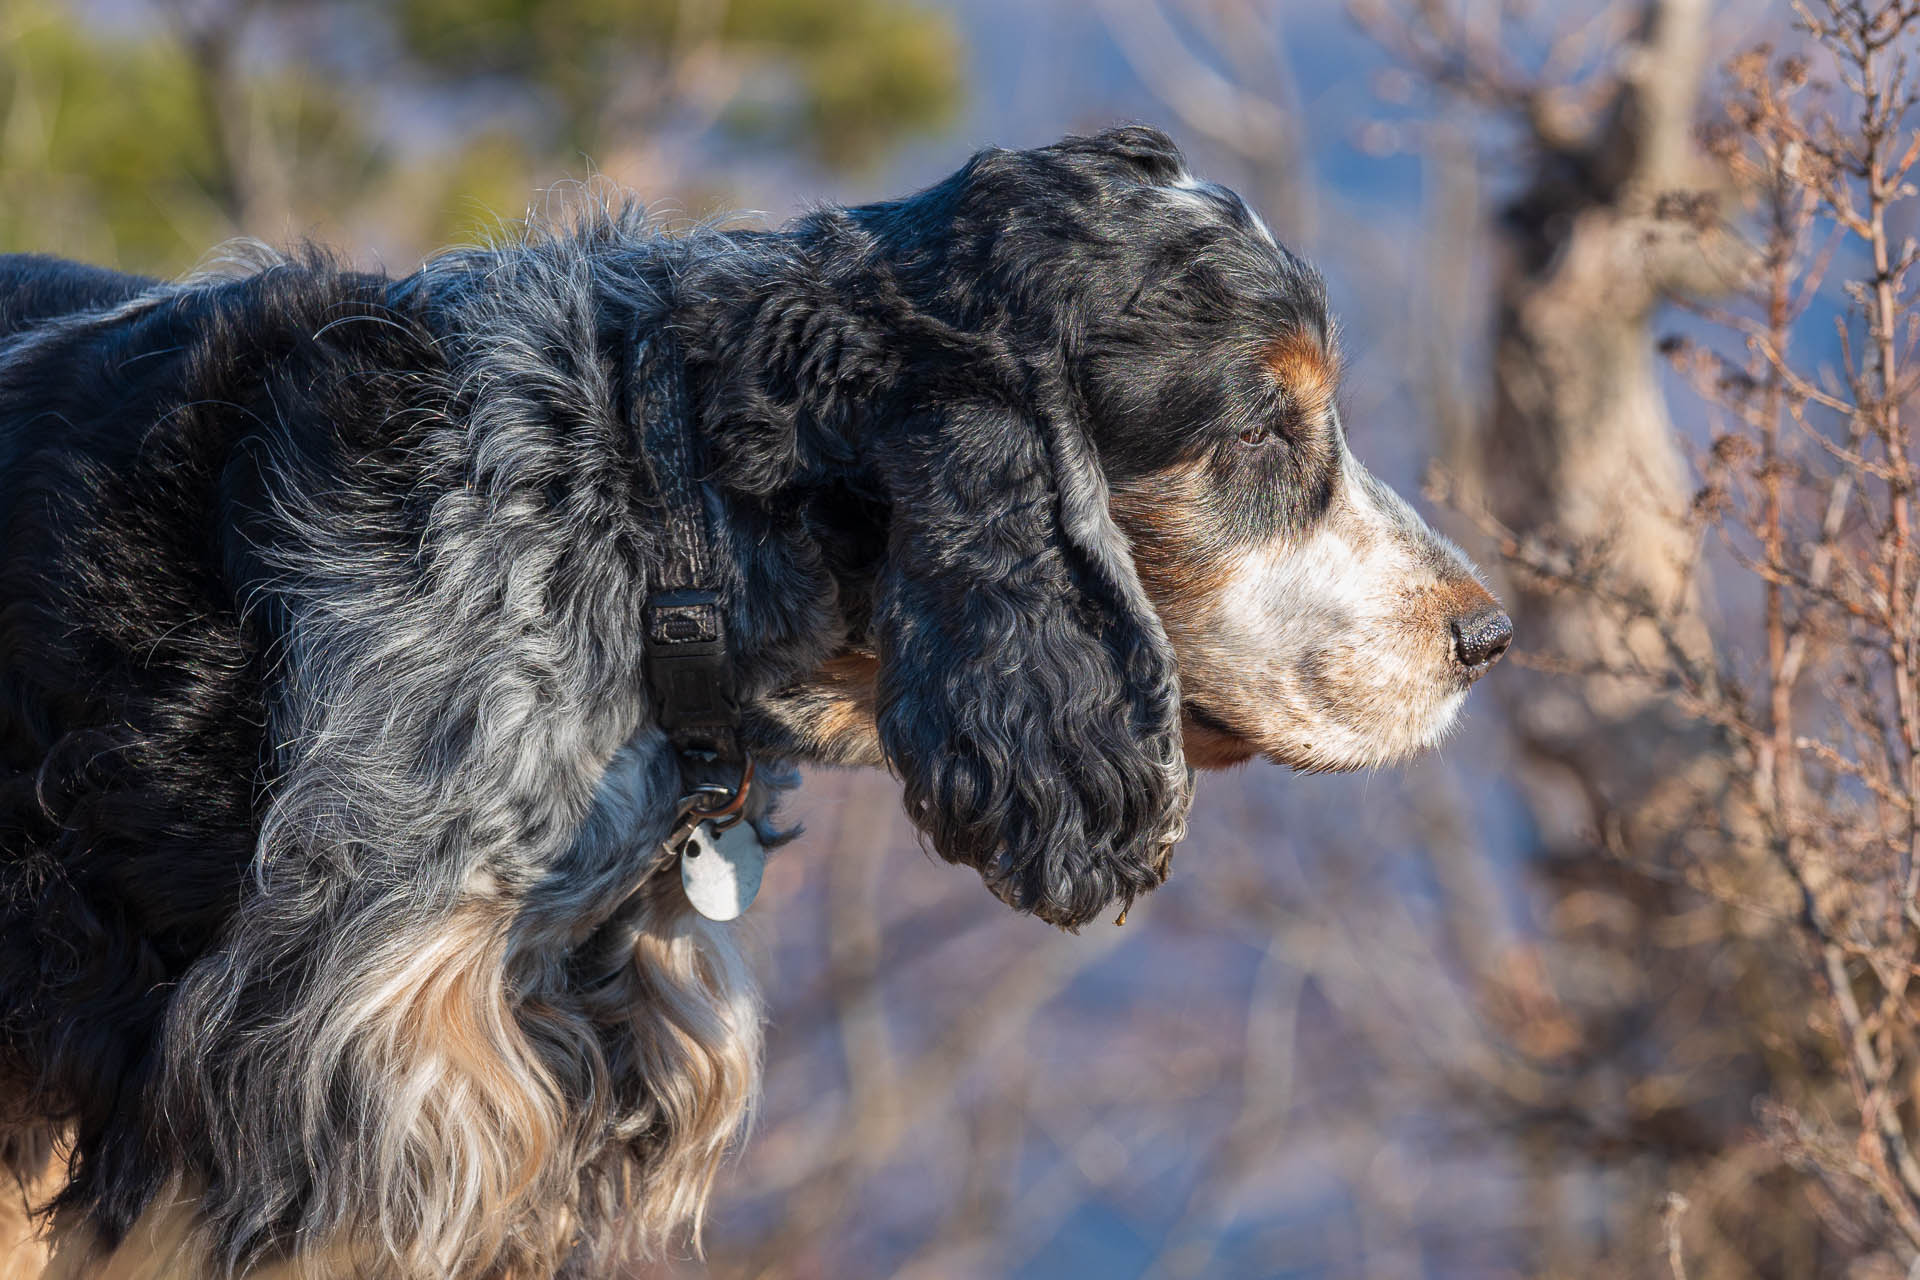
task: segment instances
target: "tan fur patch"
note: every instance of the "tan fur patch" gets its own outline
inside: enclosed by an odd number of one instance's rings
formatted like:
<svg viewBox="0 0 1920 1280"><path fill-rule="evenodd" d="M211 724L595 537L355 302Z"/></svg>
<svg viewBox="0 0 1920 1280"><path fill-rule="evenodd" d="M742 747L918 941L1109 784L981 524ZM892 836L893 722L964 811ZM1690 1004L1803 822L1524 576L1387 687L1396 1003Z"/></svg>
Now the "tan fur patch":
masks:
<svg viewBox="0 0 1920 1280"><path fill-rule="evenodd" d="M384 1080L385 1132L374 1170L381 1203L422 1206L403 1245L417 1274L485 1266L502 1255L557 1256L564 1246L555 1233L565 1229L543 1212L553 1188L541 1185L563 1140L568 1105L517 1022L505 970L510 915L495 904L470 904L435 926L395 966L371 970L353 1005L365 1013L356 1029L362 1078Z"/></svg>
<svg viewBox="0 0 1920 1280"><path fill-rule="evenodd" d="M817 733L823 743L849 737L865 737L877 734L876 720L878 660L874 654L852 652L835 657L823 665L813 681L831 704L820 718Z"/></svg>
<svg viewBox="0 0 1920 1280"><path fill-rule="evenodd" d="M792 739L792 746L818 760L841 765L879 765L884 763L876 724L878 660L873 653L851 650L834 656L801 682L780 691L762 704L771 719Z"/></svg>
<svg viewBox="0 0 1920 1280"><path fill-rule="evenodd" d="M63 1153L57 1149L48 1153L45 1163L36 1175L23 1175L15 1179L0 1167L0 1280L35 1280L43 1274L49 1257L49 1242L45 1234L45 1222L33 1212L52 1198L64 1183L66 1166Z"/></svg>
<svg viewBox="0 0 1920 1280"><path fill-rule="evenodd" d="M322 1032L352 1064L359 1081L378 1081L379 1138L359 1170L380 1219L352 1222L333 1242L317 1241L299 1259L267 1261L244 1272L246 1280L318 1280L369 1274L417 1275L516 1274L536 1260L558 1259L568 1247L571 1222L555 1205L552 1163L562 1143L567 1105L517 1023L505 969L511 911L492 902L468 904L394 941L384 963L370 960L337 1019ZM109 1254L85 1226L57 1227L49 1280L184 1280L218 1273L199 1220L198 1195L190 1187L159 1198ZM370 1250L378 1266L353 1266L351 1251Z"/></svg>
<svg viewBox="0 0 1920 1280"><path fill-rule="evenodd" d="M1329 351L1316 336L1303 330L1295 330L1277 339L1267 348L1266 359L1268 367L1287 392L1291 401L1303 419L1316 420L1324 417L1330 409L1339 380L1340 368L1337 354Z"/></svg>
<svg viewBox="0 0 1920 1280"><path fill-rule="evenodd" d="M1211 607L1226 585L1231 565L1205 553L1204 524L1209 517L1204 464L1190 463L1113 488L1109 510L1131 544L1136 570L1152 603L1162 616Z"/></svg>
<svg viewBox="0 0 1920 1280"><path fill-rule="evenodd" d="M1109 509L1131 545L1135 567L1145 592L1186 660L1191 661L1193 650L1201 644L1187 623L1213 615L1231 577L1233 564L1225 557L1210 553L1204 526L1209 517L1204 464L1192 463L1113 488ZM1258 752L1253 743L1183 716L1183 750L1189 764L1198 769L1222 769L1245 763Z"/></svg>
<svg viewBox="0 0 1920 1280"><path fill-rule="evenodd" d="M636 923L631 962L621 968L618 984L610 989L631 1029L632 1070L648 1083L653 1098L644 1124L629 1136L642 1142L644 1182L639 1199L628 1207L626 1228L642 1244L659 1248L683 1224L692 1224L696 1249L705 1205L722 1157L746 1126L759 1085L761 1041L759 1000L737 931L699 916L689 907L676 877L654 877L643 898L645 908Z"/></svg>

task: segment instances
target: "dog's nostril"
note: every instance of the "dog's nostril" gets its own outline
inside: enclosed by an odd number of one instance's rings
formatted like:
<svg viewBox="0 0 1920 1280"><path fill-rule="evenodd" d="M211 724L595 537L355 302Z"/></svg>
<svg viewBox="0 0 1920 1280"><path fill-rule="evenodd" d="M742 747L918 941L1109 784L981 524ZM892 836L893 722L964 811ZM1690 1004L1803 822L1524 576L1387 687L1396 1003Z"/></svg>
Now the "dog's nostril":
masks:
<svg viewBox="0 0 1920 1280"><path fill-rule="evenodd" d="M1456 620L1452 624L1456 660L1477 675L1503 654L1511 643L1513 631L1510 618L1497 608L1488 608Z"/></svg>

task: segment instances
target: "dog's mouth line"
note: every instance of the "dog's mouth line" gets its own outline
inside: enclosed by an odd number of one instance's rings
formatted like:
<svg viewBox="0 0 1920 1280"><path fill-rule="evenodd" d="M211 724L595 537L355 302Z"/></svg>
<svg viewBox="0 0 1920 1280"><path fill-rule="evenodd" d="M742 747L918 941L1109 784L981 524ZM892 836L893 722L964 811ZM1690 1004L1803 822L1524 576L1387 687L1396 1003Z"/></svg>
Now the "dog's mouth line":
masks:
<svg viewBox="0 0 1920 1280"><path fill-rule="evenodd" d="M1259 744L1248 735L1229 724L1219 715L1189 700L1182 699L1182 728L1189 762L1201 768L1226 768L1241 764L1263 753Z"/></svg>
<svg viewBox="0 0 1920 1280"><path fill-rule="evenodd" d="M1242 741L1249 741L1248 736L1223 721L1215 714L1191 699L1182 700L1182 713L1200 728L1215 734Z"/></svg>

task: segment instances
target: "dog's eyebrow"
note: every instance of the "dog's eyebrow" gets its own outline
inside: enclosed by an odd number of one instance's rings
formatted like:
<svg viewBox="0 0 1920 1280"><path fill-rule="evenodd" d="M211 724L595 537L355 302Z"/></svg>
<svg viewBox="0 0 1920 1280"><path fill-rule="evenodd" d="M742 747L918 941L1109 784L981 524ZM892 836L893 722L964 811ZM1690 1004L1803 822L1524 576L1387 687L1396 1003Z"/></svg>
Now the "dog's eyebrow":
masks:
<svg viewBox="0 0 1920 1280"><path fill-rule="evenodd" d="M1265 363L1273 375L1283 386L1305 416L1318 419L1329 410L1339 380L1340 366L1338 355L1327 347L1317 335L1304 328L1296 328L1273 340L1265 350Z"/></svg>

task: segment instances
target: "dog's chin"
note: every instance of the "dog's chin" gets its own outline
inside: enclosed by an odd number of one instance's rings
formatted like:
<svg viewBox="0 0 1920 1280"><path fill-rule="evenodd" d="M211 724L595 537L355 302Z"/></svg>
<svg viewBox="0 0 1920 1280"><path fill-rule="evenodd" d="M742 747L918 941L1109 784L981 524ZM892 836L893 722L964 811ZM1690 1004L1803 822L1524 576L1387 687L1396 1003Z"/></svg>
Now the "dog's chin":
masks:
<svg viewBox="0 0 1920 1280"><path fill-rule="evenodd" d="M1183 707L1183 735L1187 762L1196 769L1220 770L1240 766L1257 757L1298 772L1317 773L1350 772L1399 764L1437 745L1453 728L1465 703L1464 687L1431 703L1427 714L1409 722L1383 725L1368 734L1356 734L1352 729L1329 722L1322 733L1302 732L1302 726L1289 726L1286 733L1264 734L1235 727L1221 714L1188 701Z"/></svg>

